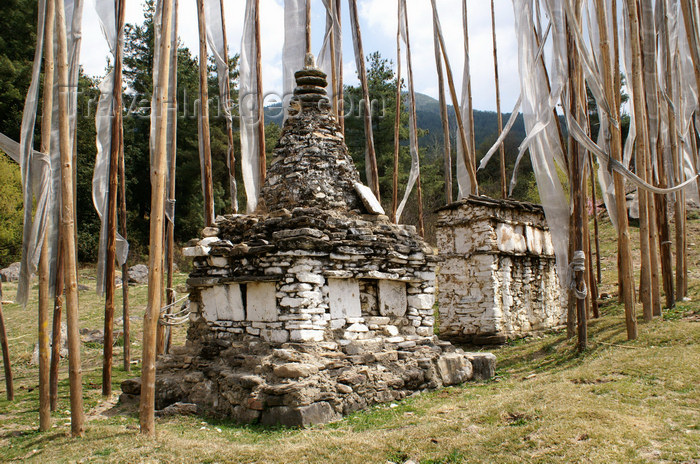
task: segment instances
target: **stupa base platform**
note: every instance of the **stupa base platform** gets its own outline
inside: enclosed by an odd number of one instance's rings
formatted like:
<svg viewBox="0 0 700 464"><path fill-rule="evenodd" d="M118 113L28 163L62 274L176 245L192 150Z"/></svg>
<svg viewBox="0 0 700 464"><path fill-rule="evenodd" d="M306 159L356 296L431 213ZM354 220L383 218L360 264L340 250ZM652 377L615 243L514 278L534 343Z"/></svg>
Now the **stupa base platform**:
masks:
<svg viewBox="0 0 700 464"><path fill-rule="evenodd" d="M303 427L330 422L374 404L397 401L420 392L474 380L483 380L493 377L495 369L495 355L488 353L468 353L434 337L408 336L382 340L359 340L343 345L333 342L271 344L260 340L238 341L219 340L206 345L180 347L159 359L156 392L156 408L161 409L178 402L197 404L200 413L212 417L232 419L241 423L258 423L269 426Z"/></svg>

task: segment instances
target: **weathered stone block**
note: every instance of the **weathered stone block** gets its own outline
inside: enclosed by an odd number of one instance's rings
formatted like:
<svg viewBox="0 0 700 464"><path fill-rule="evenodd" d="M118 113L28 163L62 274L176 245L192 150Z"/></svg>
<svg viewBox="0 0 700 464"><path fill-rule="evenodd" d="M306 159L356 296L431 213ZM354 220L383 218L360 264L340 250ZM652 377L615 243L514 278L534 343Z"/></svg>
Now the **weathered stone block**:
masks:
<svg viewBox="0 0 700 464"><path fill-rule="evenodd" d="M381 204L377 199L370 188L358 182L356 182L352 185L360 197L368 212L371 214L383 215L385 212Z"/></svg>
<svg viewBox="0 0 700 464"><path fill-rule="evenodd" d="M205 319L209 321L239 321L244 320L245 315L239 285L235 284L223 285L206 288L201 291L202 310L202 314Z"/></svg>
<svg viewBox="0 0 700 464"><path fill-rule="evenodd" d="M460 384L470 379L473 373L470 361L463 355L456 353L448 353L441 355L437 362L437 370L444 386Z"/></svg>
<svg viewBox="0 0 700 464"><path fill-rule="evenodd" d="M494 354L490 353L472 352L474 353L465 353L464 356L468 358L473 368L473 376L475 380L489 380L495 376L496 364L496 357Z"/></svg>
<svg viewBox="0 0 700 464"><path fill-rule="evenodd" d="M260 321L273 322L278 320L278 316L276 294L276 284L273 282L251 282L247 284L247 293L246 320L251 321Z"/></svg>
<svg viewBox="0 0 700 464"><path fill-rule="evenodd" d="M277 329L278 330L270 329L262 329L260 334L264 340L272 343L279 344L286 343L289 339L290 336L289 331Z"/></svg>
<svg viewBox="0 0 700 464"><path fill-rule="evenodd" d="M344 348L345 353L349 355L354 355L374 352L380 350L381 346L380 342L376 340L356 340L358 341L353 341L346 345Z"/></svg>
<svg viewBox="0 0 700 464"><path fill-rule="evenodd" d="M198 412L198 405L191 403L187 403L177 402L177 403L170 405L163 409L155 412L155 417L172 417L179 416L196 415Z"/></svg>
<svg viewBox="0 0 700 464"><path fill-rule="evenodd" d="M387 325L382 328L387 336L392 337L399 335L399 330L396 326L392 325Z"/></svg>
<svg viewBox="0 0 700 464"><path fill-rule="evenodd" d="M434 304L435 298L433 294L418 294L416 295L411 295L408 299L408 305L415 308L420 310L425 309L431 309Z"/></svg>
<svg viewBox="0 0 700 464"><path fill-rule="evenodd" d="M378 280L378 287L379 311L382 316L388 316L401 317L405 315L407 307L407 300L406 283L387 280Z"/></svg>
<svg viewBox="0 0 700 464"><path fill-rule="evenodd" d="M273 373L278 377L287 378L296 378L307 377L312 374L318 372L318 368L314 365L302 363L288 363L277 366L273 369Z"/></svg>
<svg viewBox="0 0 700 464"><path fill-rule="evenodd" d="M319 285L323 285L325 281L324 276L320 274L316 274L308 272L302 272L297 274L297 279L301 282Z"/></svg>
<svg viewBox="0 0 700 464"><path fill-rule="evenodd" d="M290 330L290 340L297 342L318 341L322 341L324 338L324 332L321 330L298 329L296 330Z"/></svg>
<svg viewBox="0 0 700 464"><path fill-rule="evenodd" d="M269 426L280 425L290 427L307 427L311 425L328 423L338 419L340 417L333 410L329 403L324 401L301 407L293 407L281 406L268 409L262 413L261 424Z"/></svg>
<svg viewBox="0 0 700 464"><path fill-rule="evenodd" d="M329 302L331 319L336 319L359 318L362 314L360 299L360 293L359 282L355 279L328 279Z"/></svg>

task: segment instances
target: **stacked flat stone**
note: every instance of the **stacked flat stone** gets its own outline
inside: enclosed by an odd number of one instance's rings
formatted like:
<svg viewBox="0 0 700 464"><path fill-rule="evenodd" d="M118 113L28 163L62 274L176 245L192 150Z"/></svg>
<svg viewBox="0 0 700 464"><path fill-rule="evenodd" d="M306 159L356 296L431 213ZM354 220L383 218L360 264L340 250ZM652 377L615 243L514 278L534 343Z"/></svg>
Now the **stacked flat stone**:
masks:
<svg viewBox="0 0 700 464"><path fill-rule="evenodd" d="M295 73L295 78L297 86L294 91L294 96L291 100L290 116L295 116L304 110L309 111L318 110L324 112L330 111L331 105L325 89L327 86L327 76L324 72L317 68L314 62L313 56L309 54L305 60L305 67Z"/></svg>
<svg viewBox="0 0 700 464"><path fill-rule="evenodd" d="M305 208L297 208L291 211L278 211L277 215L261 220L256 216L232 216L220 218L216 237L205 238L187 252L195 251L202 256L195 257L188 283L193 290L189 296L196 315L191 322L189 339L202 340L223 333L258 336L269 341L346 340L365 339L386 336L394 343L403 343L407 336L433 337L435 290L434 276L437 259L432 249L417 234L414 227L391 224L385 217L373 215L347 216L333 211ZM205 314L212 305L206 301L212 287L253 282L277 282L276 295L279 303L264 323L244 318L222 321ZM360 295L364 302L358 301L359 314L341 318L332 317L330 281L349 280L358 281ZM379 307L377 291L392 286L402 286L404 310L389 315Z"/></svg>
<svg viewBox="0 0 700 464"><path fill-rule="evenodd" d="M267 211L272 212L283 209L289 210L300 207L309 207L327 210L364 212L365 208L355 188L360 182L360 178L347 149L342 131L331 111L326 91L326 74L314 67L312 59L304 69L296 73L297 87L294 92L288 117L285 122L282 135L274 151L272 163L267 175L262 194Z"/></svg>

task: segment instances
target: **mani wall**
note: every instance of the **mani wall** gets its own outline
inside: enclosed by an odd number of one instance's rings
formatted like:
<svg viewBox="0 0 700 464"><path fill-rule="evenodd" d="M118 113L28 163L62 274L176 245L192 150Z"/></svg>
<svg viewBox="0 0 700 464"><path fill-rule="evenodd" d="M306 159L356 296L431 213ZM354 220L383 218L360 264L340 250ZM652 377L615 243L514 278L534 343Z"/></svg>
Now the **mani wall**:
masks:
<svg viewBox="0 0 700 464"><path fill-rule="evenodd" d="M542 208L538 205L507 200L496 200L484 197L470 196L469 198L442 208L438 211L437 240L441 262L438 275L439 331L441 338L468 343L502 343L507 339L562 326L566 323L566 307L560 300L560 289L551 237Z"/></svg>

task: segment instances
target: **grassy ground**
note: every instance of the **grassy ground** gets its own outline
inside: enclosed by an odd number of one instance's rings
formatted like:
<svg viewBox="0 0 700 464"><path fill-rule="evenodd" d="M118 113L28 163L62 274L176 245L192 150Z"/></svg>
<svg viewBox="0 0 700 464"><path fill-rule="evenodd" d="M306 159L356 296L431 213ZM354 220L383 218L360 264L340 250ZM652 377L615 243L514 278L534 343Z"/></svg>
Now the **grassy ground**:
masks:
<svg viewBox="0 0 700 464"><path fill-rule="evenodd" d="M198 417L157 419L158 440L140 438L137 413L101 396L101 345L83 344L84 389L88 421L85 439L71 439L66 362L62 363L60 402L52 431L38 434L37 389L37 367L29 364L36 337L36 306L32 301L26 310L12 304L4 305L15 377L16 402L5 401L4 382L0 387L0 461L59 462L319 462L375 463L415 461L423 463L494 462L698 462L700 458L700 309L700 284L698 277L700 254L696 250L693 237L700 237L700 221L691 221L691 300L664 312L664 319L640 324L638 340L626 342L623 311L613 298L602 305L603 318L590 322L590 349L579 356L562 332L517 341L493 350L498 358L497 377L491 382L448 388L355 414L337 423L304 430L250 428ZM614 231L605 223L602 232L605 293L616 295L614 256ZM141 318L145 307L146 286L132 287L133 358L140 357ZM81 293L81 326L93 329L101 328L102 302L89 290ZM119 381L140 374L138 362L128 374L121 368L121 347L115 347L114 391L119 392ZM91 270L81 271L81 284L95 286ZM16 286L5 285L5 300L13 296ZM184 342L184 328L176 332L175 343ZM179 274L177 282L181 284L186 276Z"/></svg>

